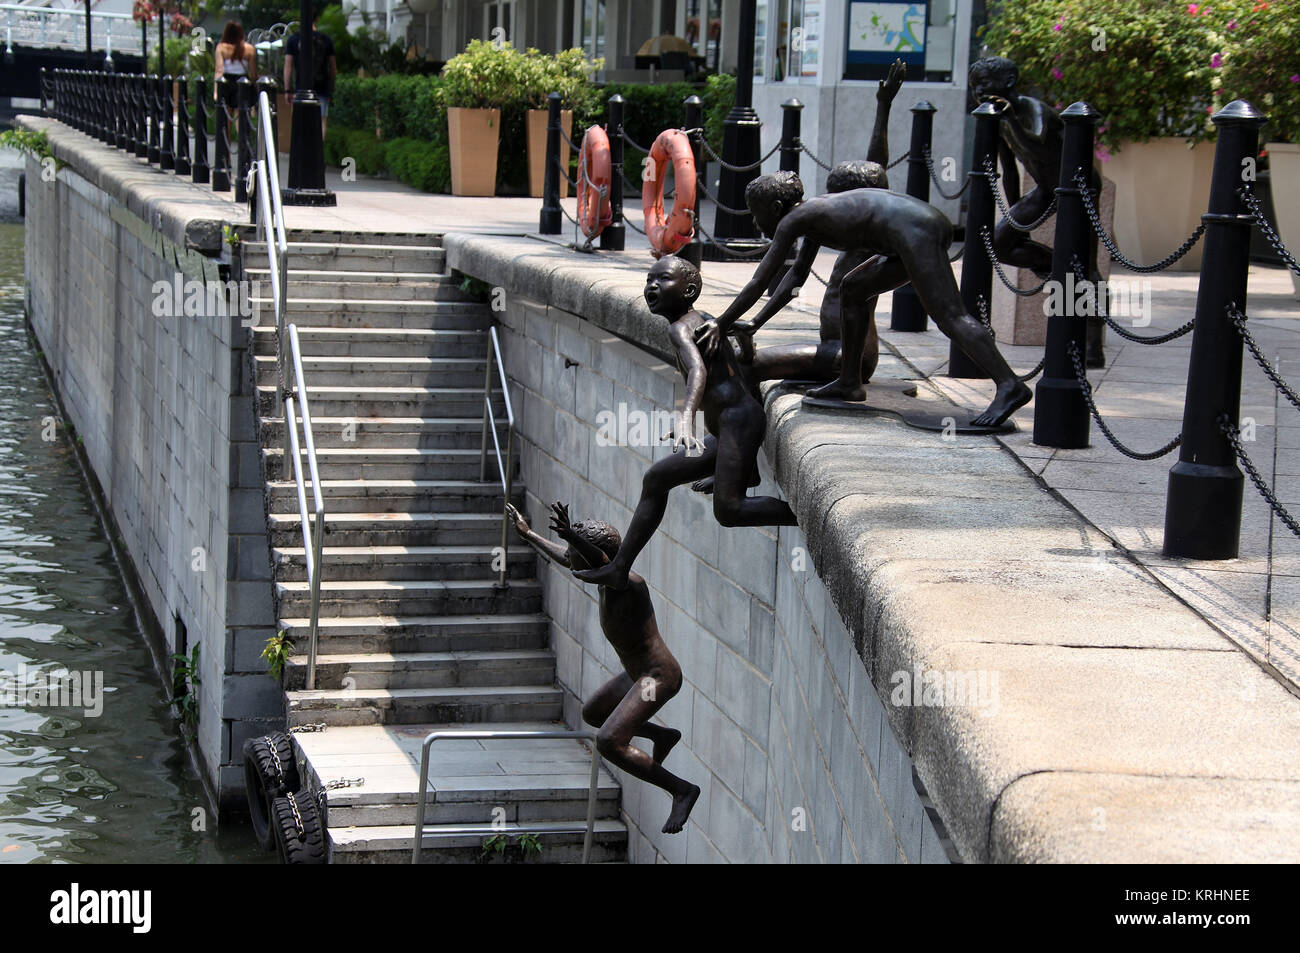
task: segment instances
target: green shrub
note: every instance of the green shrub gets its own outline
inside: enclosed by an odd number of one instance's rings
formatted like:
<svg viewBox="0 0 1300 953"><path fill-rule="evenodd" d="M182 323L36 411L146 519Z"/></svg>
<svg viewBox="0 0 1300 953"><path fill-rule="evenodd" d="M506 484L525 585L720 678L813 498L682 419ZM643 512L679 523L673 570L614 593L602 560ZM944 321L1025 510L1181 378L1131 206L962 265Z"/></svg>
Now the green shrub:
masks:
<svg viewBox="0 0 1300 953"><path fill-rule="evenodd" d="M389 174L403 182L427 192L447 192L450 187L450 153L446 143L432 143L409 138L400 138L385 143L384 152Z"/></svg>

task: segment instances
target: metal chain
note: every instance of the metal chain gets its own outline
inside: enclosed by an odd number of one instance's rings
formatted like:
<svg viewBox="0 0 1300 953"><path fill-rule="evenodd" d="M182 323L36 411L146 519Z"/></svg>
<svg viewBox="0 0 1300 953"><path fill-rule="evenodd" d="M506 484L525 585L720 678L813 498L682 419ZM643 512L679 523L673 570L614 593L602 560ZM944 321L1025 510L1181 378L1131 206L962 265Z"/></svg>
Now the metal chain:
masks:
<svg viewBox="0 0 1300 953"><path fill-rule="evenodd" d="M723 169L734 172L741 172L750 171L758 168L781 148L780 141L765 155L755 162L744 166L733 165L726 162L712 149L707 140L702 138L700 141L707 153L720 164Z"/></svg>
<svg viewBox="0 0 1300 953"><path fill-rule="evenodd" d="M1015 295L1023 297L1032 297L1042 292L1046 285L1051 279L1045 279L1035 287L1030 289L1021 289L1011 283L1005 274L1000 263L997 258L993 248L991 234L986 225L980 233L992 266L1002 284Z"/></svg>
<svg viewBox="0 0 1300 953"><path fill-rule="evenodd" d="M1300 262L1289 252L1264 215L1258 198L1253 194L1247 186L1242 186L1239 190L1240 195L1252 214L1256 225L1278 255L1290 269L1300 275Z"/></svg>
<svg viewBox="0 0 1300 953"><path fill-rule="evenodd" d="M643 236L647 234L645 230L634 224L631 219L625 216L623 220L624 224Z"/></svg>
<svg viewBox="0 0 1300 953"><path fill-rule="evenodd" d="M305 835L305 831L301 816L296 801L296 795L292 792L288 792L286 796L290 804L295 825L299 838L302 839Z"/></svg>
<svg viewBox="0 0 1300 953"><path fill-rule="evenodd" d="M289 728L289 733L313 733L326 731L328 727L327 723L309 723L301 725L293 726Z"/></svg>
<svg viewBox="0 0 1300 953"><path fill-rule="evenodd" d="M980 321L991 338L997 339L991 323L988 303L982 295L977 298L977 306ZM1045 365L1045 354L1042 360L1031 370L1025 374L1016 376L1018 380L1025 381L1031 380L1041 372Z"/></svg>
<svg viewBox="0 0 1300 953"><path fill-rule="evenodd" d="M563 163L558 156L554 156L553 160L560 175L577 191L578 185L577 181L570 177L566 171Z"/></svg>
<svg viewBox="0 0 1300 953"><path fill-rule="evenodd" d="M267 744L271 754L277 776L283 782L285 779L285 772L279 755L277 746L272 735L266 735L263 739Z"/></svg>
<svg viewBox="0 0 1300 953"><path fill-rule="evenodd" d="M1120 250L1101 222L1099 212L1093 204L1089 185L1086 178L1082 172L1077 172L1074 181L1079 191L1086 212L1096 233L1114 259L1133 272L1148 274L1164 270L1187 254L1205 232L1206 225L1202 222L1178 248L1164 259L1152 265L1142 265L1129 260Z"/></svg>
<svg viewBox="0 0 1300 953"><path fill-rule="evenodd" d="M829 282L818 274L815 270L810 267L809 270L809 274L824 286L829 288Z"/></svg>
<svg viewBox="0 0 1300 953"><path fill-rule="evenodd" d="M903 162L910 158L910 152L909 152L902 155L885 166L886 171L891 170Z"/></svg>
<svg viewBox="0 0 1300 953"><path fill-rule="evenodd" d="M963 257L966 248L966 244L964 241L957 252L949 255L949 262L954 263Z"/></svg>
<svg viewBox="0 0 1300 953"><path fill-rule="evenodd" d="M1045 366L1046 357L1044 356L1037 365L1028 373L1021 375L1016 375L1018 380L1025 382L1029 381L1036 377L1041 373Z"/></svg>
<svg viewBox="0 0 1300 953"><path fill-rule="evenodd" d="M647 155L650 153L650 149L643 147L638 144L627 135L625 129L620 129L620 135L626 143L632 146L635 150Z"/></svg>
<svg viewBox="0 0 1300 953"><path fill-rule="evenodd" d="M327 790L335 790L344 788L364 786L365 782L364 776L353 779L343 778L336 779L325 783L324 788Z"/></svg>
<svg viewBox="0 0 1300 953"><path fill-rule="evenodd" d="M1017 230L1028 233L1033 231L1044 223L1050 217L1054 214L1057 208L1057 200L1054 196L1048 207L1037 220L1028 225L1018 222L1013 216L1005 201L1000 188L994 182L1000 177L996 171L992 159L986 156L984 163L985 174L989 176L991 189L998 207L1005 221Z"/></svg>
<svg viewBox="0 0 1300 953"><path fill-rule="evenodd" d="M1076 343L1071 340L1068 344L1069 355L1086 402L1093 418L1109 442L1120 452L1129 458L1142 461L1153 460L1165 455L1181 445L1181 433L1158 450L1144 453L1135 451L1122 444L1102 419L1093 398L1091 386L1087 379Z"/></svg>
<svg viewBox="0 0 1300 953"><path fill-rule="evenodd" d="M766 254L768 242L761 248L748 252L737 252L718 242L700 223L696 222L695 227L702 234L706 241L713 245L729 257L740 259L753 259Z"/></svg>
<svg viewBox="0 0 1300 953"><path fill-rule="evenodd" d="M569 146L572 152L581 152L581 146L573 142L564 132L562 128L557 129L561 137Z"/></svg>
<svg viewBox="0 0 1300 953"><path fill-rule="evenodd" d="M1220 427L1242 466L1246 471L1258 491L1278 517L1294 535L1300 536L1300 526L1276 497L1263 479L1253 462L1247 454L1241 442L1239 430L1224 413L1219 419Z"/></svg>
<svg viewBox="0 0 1300 953"><path fill-rule="evenodd" d="M703 195L711 201L720 209L733 215L744 216L748 217L752 215L749 209L736 209L722 203L701 183L700 187Z"/></svg>
<svg viewBox="0 0 1300 953"><path fill-rule="evenodd" d="M1143 345L1160 345L1185 335L1193 329L1195 322L1194 318L1178 328L1164 334L1152 336L1139 335L1119 325L1109 314L1105 313L1100 315L1108 326L1124 339ZM1072 260L1072 265L1077 282L1084 283L1089 281L1085 274L1081 260L1076 255ZM1103 302L1097 301L1097 306L1100 310ZM1108 301L1104 310L1109 311Z"/></svg>
<svg viewBox="0 0 1300 953"><path fill-rule="evenodd" d="M923 156L927 169L936 189L942 197L948 200L955 200L961 197L970 186L971 179L968 177L966 183L956 193L950 194L945 192L935 171L929 146L926 146L923 150Z"/></svg>
<svg viewBox="0 0 1300 953"><path fill-rule="evenodd" d="M800 138L798 144L799 149L809 156L816 165L828 172L833 171L833 167L825 163L810 150L806 146Z"/></svg>
<svg viewBox="0 0 1300 953"><path fill-rule="evenodd" d="M1232 305L1228 305L1227 314L1258 364L1269 379L1274 385L1293 406L1300 410L1300 397L1282 378L1277 370L1263 355L1257 343L1248 330L1246 324L1246 316Z"/></svg>

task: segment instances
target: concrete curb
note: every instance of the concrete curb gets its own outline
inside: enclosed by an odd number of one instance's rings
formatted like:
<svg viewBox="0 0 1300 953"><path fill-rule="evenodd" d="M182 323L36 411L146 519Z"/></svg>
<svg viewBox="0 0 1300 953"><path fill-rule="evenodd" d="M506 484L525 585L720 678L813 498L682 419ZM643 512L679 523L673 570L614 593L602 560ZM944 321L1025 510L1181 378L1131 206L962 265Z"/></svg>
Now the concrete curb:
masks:
<svg viewBox="0 0 1300 953"><path fill-rule="evenodd" d="M1059 499L996 441L971 437L950 441L882 419L803 410L798 396L773 387L767 394L769 429L765 452L809 542L810 553L890 718L964 860L1002 862L1297 861L1300 846L1300 701ZM447 234L448 265L514 293L570 311L663 359L671 360L664 323L648 314L640 298L645 265L603 258L588 264L569 250L522 237ZM906 677L927 672L996 675L995 707L891 703ZM726 299L706 295L702 306L720 309Z"/></svg>

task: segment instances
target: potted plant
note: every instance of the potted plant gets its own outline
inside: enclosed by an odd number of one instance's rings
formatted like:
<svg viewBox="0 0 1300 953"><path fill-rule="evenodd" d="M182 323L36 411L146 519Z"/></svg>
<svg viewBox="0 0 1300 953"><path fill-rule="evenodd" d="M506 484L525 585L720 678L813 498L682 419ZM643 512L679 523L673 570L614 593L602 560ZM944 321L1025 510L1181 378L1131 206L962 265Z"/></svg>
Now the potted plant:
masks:
<svg viewBox="0 0 1300 953"><path fill-rule="evenodd" d="M583 49L574 48L549 57L534 49L529 49L525 55L529 80L528 89L527 138L530 196L542 197L544 183L548 114L548 98L551 92L558 92L562 98L561 127L566 137L572 138L573 107L588 88L591 75L603 67L603 60L595 62L587 61ZM563 137L560 144L561 169L568 170L571 149ZM560 180L560 197L568 196L568 179L562 176Z"/></svg>
<svg viewBox="0 0 1300 953"><path fill-rule="evenodd" d="M523 65L524 56L506 43L497 44L481 40L472 40L464 51L447 62L442 73L444 94L447 110L453 195L489 196L495 194L502 108L519 96L526 71Z"/></svg>
<svg viewBox="0 0 1300 953"><path fill-rule="evenodd" d="M1218 3L1210 16L1204 4L1146 0L1113 0L1104 6L1079 0L1002 0L992 9L984 37L991 51L1012 58L1020 67L1023 84L1042 88L1046 100L1061 107L1080 100L1090 103L1102 116L1097 132L1098 154L1105 175L1116 183L1114 234L1123 252L1142 262L1155 262L1170 253L1194 230L1206 208L1213 157L1214 78L1222 63ZM1200 244L1173 267L1188 270L1200 268Z"/></svg>
<svg viewBox="0 0 1300 953"><path fill-rule="evenodd" d="M1215 77L1216 102L1228 102L1237 98L1249 100L1269 117L1263 131L1277 225L1284 243L1295 257L1300 257L1300 61L1295 52L1300 43L1300 25L1295 24L1294 9L1284 4L1233 1L1223 13L1216 12L1225 22L1221 32L1224 42L1219 75ZM1300 275L1290 272L1295 295L1300 298Z"/></svg>

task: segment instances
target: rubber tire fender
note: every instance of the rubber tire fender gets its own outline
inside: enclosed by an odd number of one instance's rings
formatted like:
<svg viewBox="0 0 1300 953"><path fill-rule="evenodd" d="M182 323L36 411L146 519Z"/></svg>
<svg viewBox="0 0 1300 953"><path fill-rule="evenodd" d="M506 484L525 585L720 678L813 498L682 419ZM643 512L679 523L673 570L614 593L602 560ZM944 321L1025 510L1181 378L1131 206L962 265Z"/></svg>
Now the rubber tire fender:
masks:
<svg viewBox="0 0 1300 953"><path fill-rule="evenodd" d="M276 837L273 827L272 803L274 799L299 790L301 786L294 754L294 746L291 738L282 732L273 732L267 735L249 739L244 743L244 777L249 813L255 837L265 850L272 851L276 849Z"/></svg>
<svg viewBox="0 0 1300 953"><path fill-rule="evenodd" d="M272 804L272 826L275 832L277 851L282 864L324 864L328 862L328 855L325 820L320 809L320 801L316 796L305 793L291 794L275 799ZM293 809L295 804L302 824L301 833L295 821Z"/></svg>

